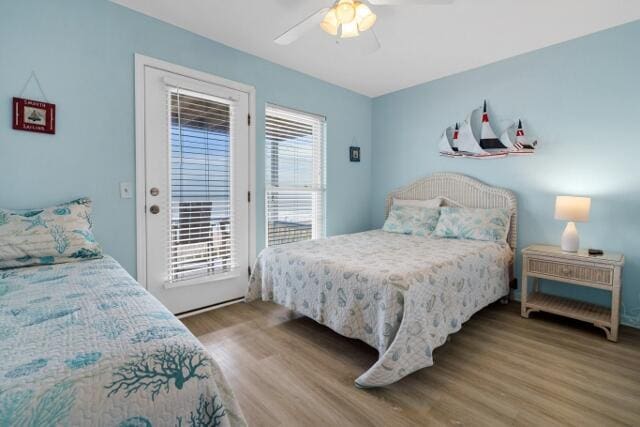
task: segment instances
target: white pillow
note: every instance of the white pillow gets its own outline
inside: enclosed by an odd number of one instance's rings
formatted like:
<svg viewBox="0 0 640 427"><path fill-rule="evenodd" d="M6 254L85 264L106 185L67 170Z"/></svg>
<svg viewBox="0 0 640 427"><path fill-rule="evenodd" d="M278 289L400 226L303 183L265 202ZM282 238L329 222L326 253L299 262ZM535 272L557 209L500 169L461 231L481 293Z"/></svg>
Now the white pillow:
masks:
<svg viewBox="0 0 640 427"><path fill-rule="evenodd" d="M437 198L426 200L413 200L399 199L393 198L393 205L398 206L407 206L427 208L437 208L441 206L442 202L442 198Z"/></svg>
<svg viewBox="0 0 640 427"><path fill-rule="evenodd" d="M53 264L71 262L102 257L102 250L96 241L92 231L91 212L91 201L87 198L82 198L60 205L48 208L29 211L14 211L0 208L0 269L33 265Z"/></svg>

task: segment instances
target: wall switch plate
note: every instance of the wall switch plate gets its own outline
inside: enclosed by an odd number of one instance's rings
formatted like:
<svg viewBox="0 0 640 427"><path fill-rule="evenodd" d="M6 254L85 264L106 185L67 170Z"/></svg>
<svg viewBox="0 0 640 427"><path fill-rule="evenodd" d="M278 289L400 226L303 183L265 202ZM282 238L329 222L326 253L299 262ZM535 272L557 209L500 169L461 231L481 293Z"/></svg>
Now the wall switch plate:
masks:
<svg viewBox="0 0 640 427"><path fill-rule="evenodd" d="M129 199L132 198L132 194L131 183L127 182L121 182L120 185L120 194L121 198L125 199Z"/></svg>

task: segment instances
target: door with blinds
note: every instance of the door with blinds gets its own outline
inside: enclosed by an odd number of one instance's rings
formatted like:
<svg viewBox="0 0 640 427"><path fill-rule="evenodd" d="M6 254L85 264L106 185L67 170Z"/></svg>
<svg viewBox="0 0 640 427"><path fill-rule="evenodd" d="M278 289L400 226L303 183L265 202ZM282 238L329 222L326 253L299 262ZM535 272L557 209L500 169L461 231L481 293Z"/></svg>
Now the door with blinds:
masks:
<svg viewBox="0 0 640 427"><path fill-rule="evenodd" d="M249 125L248 120L249 98L248 93L147 66L144 73L145 99L146 247L146 268L147 289L175 314L208 307L242 297L246 291L249 260Z"/></svg>

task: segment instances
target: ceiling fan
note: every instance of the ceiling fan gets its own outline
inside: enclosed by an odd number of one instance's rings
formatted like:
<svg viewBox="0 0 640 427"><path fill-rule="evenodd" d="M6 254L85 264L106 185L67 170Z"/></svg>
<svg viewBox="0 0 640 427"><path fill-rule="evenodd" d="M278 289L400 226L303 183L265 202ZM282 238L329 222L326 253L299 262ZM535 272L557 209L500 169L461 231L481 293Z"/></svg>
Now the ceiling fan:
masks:
<svg viewBox="0 0 640 427"><path fill-rule="evenodd" d="M288 45L296 41L305 34L318 26L328 34L343 39L356 37L369 30L375 24L377 17L369 6L393 6L416 5L441 5L451 4L454 0L337 0L329 7L320 9L292 27L276 38L274 42L280 45ZM379 48L380 44L375 33L371 31L376 44L375 51Z"/></svg>

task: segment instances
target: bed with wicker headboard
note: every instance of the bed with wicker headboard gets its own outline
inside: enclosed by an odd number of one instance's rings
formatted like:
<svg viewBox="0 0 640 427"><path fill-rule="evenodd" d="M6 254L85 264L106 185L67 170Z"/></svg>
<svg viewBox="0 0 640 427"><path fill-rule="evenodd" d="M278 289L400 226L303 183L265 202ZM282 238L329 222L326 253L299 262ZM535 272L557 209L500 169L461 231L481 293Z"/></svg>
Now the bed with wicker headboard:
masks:
<svg viewBox="0 0 640 427"><path fill-rule="evenodd" d="M508 295L517 230L517 200L511 191L489 186L466 176L449 173L438 173L390 193L387 199L387 214L394 199L426 200L441 197L448 206L476 208L508 208L512 214L507 242L431 238L376 230L266 248L258 257L250 279L247 302L257 299L275 302L311 318L345 336L362 340L379 351L379 360L355 381L358 387L375 387L390 384L415 371L433 364L432 351L446 342L447 336L458 331L474 313Z"/></svg>
<svg viewBox="0 0 640 427"><path fill-rule="evenodd" d="M517 242L518 208L515 193L510 190L488 185L476 179L462 174L447 172L439 172L418 180L404 187L395 190L387 195L385 206L385 218L387 218L394 199L427 200L439 197L443 198L443 206L474 208L505 208L511 210L510 224L507 242L515 254ZM515 271L513 260L510 267L510 282L515 279Z"/></svg>
<svg viewBox="0 0 640 427"><path fill-rule="evenodd" d="M515 252L517 240L517 226L518 218L516 194L510 190L490 186L480 181L462 174L443 172L439 172L389 193L386 199L385 218L387 217L394 198L399 199L426 200L441 197L444 201L443 206L474 208L505 208L511 210L510 228L507 241Z"/></svg>

